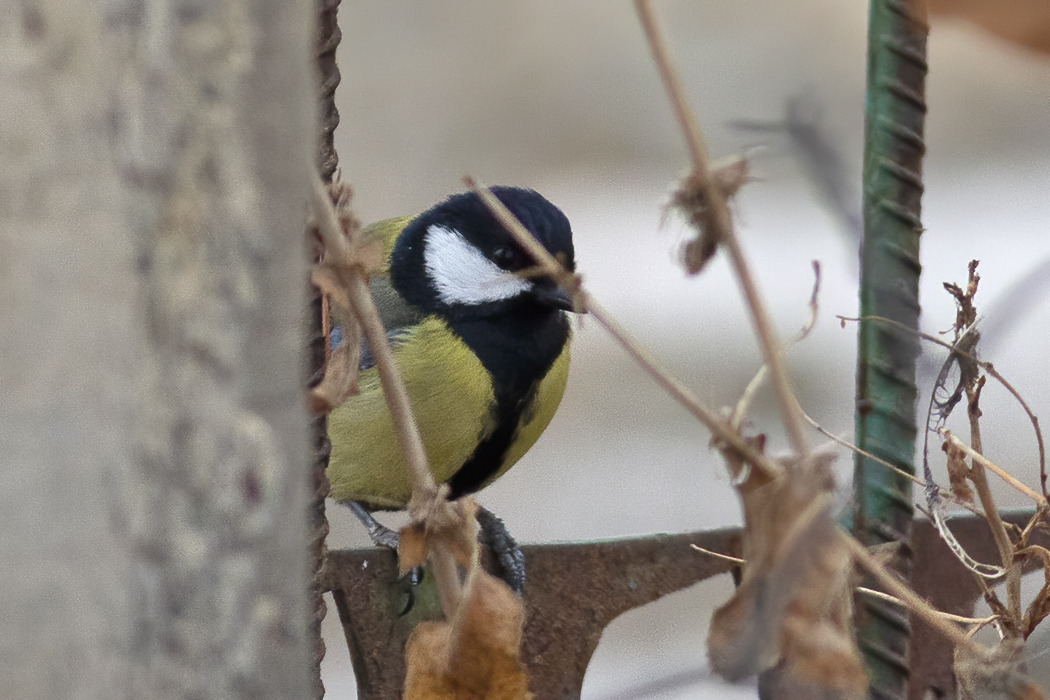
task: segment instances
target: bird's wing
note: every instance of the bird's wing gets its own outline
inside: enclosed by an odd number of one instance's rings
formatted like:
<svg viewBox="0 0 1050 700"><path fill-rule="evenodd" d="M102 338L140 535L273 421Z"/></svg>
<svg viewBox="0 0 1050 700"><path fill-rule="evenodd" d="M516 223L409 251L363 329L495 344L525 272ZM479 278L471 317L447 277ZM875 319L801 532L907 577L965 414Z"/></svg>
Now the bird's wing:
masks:
<svg viewBox="0 0 1050 700"><path fill-rule="evenodd" d="M374 356L366 341L362 338L359 360L359 371L364 371L375 367L376 361ZM395 348L408 337L408 328L395 328L387 330L386 334L388 343L390 344L391 348Z"/></svg>
<svg viewBox="0 0 1050 700"><path fill-rule="evenodd" d="M380 237L383 242L383 266L380 272L372 276L370 286L373 298L379 311L380 317L389 333L395 333L399 330L417 324L422 318L422 314L416 309L408 305L392 287L389 277L389 259L398 236L413 217L399 217L378 222L367 226L361 234L367 237Z"/></svg>
<svg viewBox="0 0 1050 700"><path fill-rule="evenodd" d="M424 316L416 309L408 305L392 287L389 277L389 261L393 248L400 233L413 217L398 217L380 221L369 225L362 230L361 236L367 239L378 238L382 241L383 251L383 261L381 269L370 278L370 290L382 322L387 331L388 341L395 346L404 336L404 330L420 322ZM366 343L362 337L359 369L363 371L374 367L376 361ZM330 342L333 349L342 341L342 328L336 327L331 331Z"/></svg>
<svg viewBox="0 0 1050 700"><path fill-rule="evenodd" d="M431 316L406 331L394 349L394 354L410 399L431 470L437 482L445 482L471 455L479 441L493 429L492 407L495 399L488 373L470 348L438 318ZM328 472L333 498L342 501L359 501L380 509L400 509L406 505L411 494L404 457L380 385L376 368L361 373L358 392L328 416L328 427L332 448Z"/></svg>

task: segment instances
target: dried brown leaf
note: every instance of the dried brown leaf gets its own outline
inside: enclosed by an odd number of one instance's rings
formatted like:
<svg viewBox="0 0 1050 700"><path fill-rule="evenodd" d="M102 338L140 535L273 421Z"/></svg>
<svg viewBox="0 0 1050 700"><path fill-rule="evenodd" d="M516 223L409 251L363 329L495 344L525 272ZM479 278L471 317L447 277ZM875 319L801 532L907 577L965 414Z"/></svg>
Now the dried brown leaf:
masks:
<svg viewBox="0 0 1050 700"><path fill-rule="evenodd" d="M359 367L361 344L361 326L351 311L345 283L340 280L337 271L328 266L318 265L312 270L311 281L329 300L329 308L343 334L343 342L328 356L323 379L311 392L309 398L309 408L314 415L326 414L343 403L350 396L356 393L356 383Z"/></svg>
<svg viewBox="0 0 1050 700"><path fill-rule="evenodd" d="M954 496L961 501L969 503L974 503L974 493L969 484L971 472L966 460L966 453L948 440L942 442L942 450L947 454L947 469L951 490Z"/></svg>
<svg viewBox="0 0 1050 700"><path fill-rule="evenodd" d="M330 301L329 308L336 322L342 330L342 341L329 356L324 365L324 375L319 384L310 391L309 408L316 417L330 412L356 393L358 368L361 355L361 326L350 309L350 299L346 293L346 287L337 270L319 263L312 271L310 278L314 285Z"/></svg>
<svg viewBox="0 0 1050 700"><path fill-rule="evenodd" d="M960 700L1048 700L1045 692L1022 672L1024 658L1022 653L1023 643L1020 639L1006 638L993 649L961 646L956 649L954 670L958 684Z"/></svg>
<svg viewBox="0 0 1050 700"><path fill-rule="evenodd" d="M441 546L451 553L457 564L469 567L477 540L475 529L477 505L473 498L467 497L450 502L446 499L447 487L443 487L434 493L419 500L414 493L409 505L409 511L412 515L412 521L405 527L401 529L398 554L399 564L402 574L414 567L423 565L434 547Z"/></svg>
<svg viewBox="0 0 1050 700"><path fill-rule="evenodd" d="M371 276L382 270L384 259L384 243L379 237L367 237L361 236L354 239L351 246L350 257L353 265L361 269L366 276Z"/></svg>
<svg viewBox="0 0 1050 700"><path fill-rule="evenodd" d="M954 328L957 337L977 320L977 313L973 301L976 294L980 279L976 271L979 264L979 260L971 260L968 265L968 282L965 290L956 284L948 282L942 283L944 288L956 299L956 317Z"/></svg>
<svg viewBox="0 0 1050 700"><path fill-rule="evenodd" d="M727 470L739 490L749 490L770 483L768 476L762 469L751 469L751 465L746 461L740 453L727 446L715 438L712 438L712 444L722 451L723 458L726 462ZM745 442L759 452L764 452L766 437L763 433L752 437L744 438Z"/></svg>
<svg viewBox="0 0 1050 700"><path fill-rule="evenodd" d="M413 523L400 529L398 535L398 559L400 574L404 575L409 570L425 565L427 560L428 543L426 529L422 523Z"/></svg>
<svg viewBox="0 0 1050 700"><path fill-rule="evenodd" d="M683 264L690 275L699 273L714 255L720 242L717 228L714 224L705 180L692 173L682 180L671 198L670 207L678 210L696 231L696 236L685 244L682 253ZM745 158L736 157L712 165L710 173L714 186L727 201L748 181L748 164Z"/></svg>
<svg viewBox="0 0 1050 700"><path fill-rule="evenodd" d="M1030 635L1042 621L1050 615L1050 585L1044 585L1035 597L1027 609L1024 616L1024 634L1026 638Z"/></svg>
<svg viewBox="0 0 1050 700"><path fill-rule="evenodd" d="M406 671L404 696L406 700L524 700L531 697L524 667L520 659L520 652L524 614L522 603L506 584L476 568L471 574L464 599L451 623L423 622L414 630L406 645Z"/></svg>
<svg viewBox="0 0 1050 700"><path fill-rule="evenodd" d="M325 415L343 403L351 396L357 393L356 382L360 358L360 340L355 341L343 341L330 355L325 370L325 375L320 384L311 390L309 408L314 415Z"/></svg>
<svg viewBox="0 0 1050 700"><path fill-rule="evenodd" d="M851 559L839 536L832 509L831 453L817 452L804 459L779 460L785 475L760 487L746 483L738 488L745 508L745 565L742 583L731 599L714 613L707 646L713 670L729 680L737 680L763 672L782 662L787 671L803 681L842 691L846 697L863 697L866 681L862 662L851 632Z"/></svg>
<svg viewBox="0 0 1050 700"><path fill-rule="evenodd" d="M346 256L324 250L320 229L316 229L315 241L319 243L318 259L311 272L311 281L329 301L328 309L343 332L343 342L328 356L323 379L311 392L309 398L309 408L315 415L326 414L343 403L347 398L355 393L360 359L362 331L358 320L352 311L349 299L349 283L355 273L366 277L380 270L383 262L383 242L379 238L360 235L360 225L349 206L352 193L350 186L339 181L328 185L328 193L334 207L335 216L348 243Z"/></svg>

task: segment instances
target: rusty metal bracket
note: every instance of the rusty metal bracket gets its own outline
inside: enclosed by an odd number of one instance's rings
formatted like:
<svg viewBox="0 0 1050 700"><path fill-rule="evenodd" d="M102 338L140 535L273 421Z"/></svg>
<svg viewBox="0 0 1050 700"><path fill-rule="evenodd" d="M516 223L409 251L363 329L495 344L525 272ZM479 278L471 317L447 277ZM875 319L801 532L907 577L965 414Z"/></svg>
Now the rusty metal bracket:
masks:
<svg viewBox="0 0 1050 700"><path fill-rule="evenodd" d="M740 532L734 528L714 531L581 543L522 546L528 573L524 599L526 610L522 656L530 676L530 688L538 698L578 698L586 669L605 627L620 614L733 568L732 564L694 551L689 546L694 543L708 550L740 555ZM332 551L329 555L329 573L332 592L348 642L361 700L386 700L400 697L404 673L403 651L406 638L419 620L436 615L436 609L420 600L408 615L398 616L405 606L405 592L399 581L394 552L377 549Z"/></svg>
<svg viewBox="0 0 1050 700"><path fill-rule="evenodd" d="M912 533L912 544L914 551L914 565L911 581L914 590L939 610L963 616L972 616L981 592L973 576L958 560L927 520L914 522ZM953 648L941 635L913 616L911 620L911 634L908 663L911 673L908 700L922 700L929 698L956 698L953 670ZM999 554L988 526L983 519L967 516L949 521L951 530L969 554L979 561L998 562ZM1002 512L1003 521L1024 527L1033 514L1029 509ZM1031 543L1050 547L1050 532L1038 530L1032 534ZM1029 571L1036 570L1033 562L1025 568Z"/></svg>
<svg viewBox="0 0 1050 700"><path fill-rule="evenodd" d="M737 528L711 531L593 542L523 546L529 575L525 592L526 617L522 655L530 676L530 688L538 698L578 698L587 666L605 627L620 614L716 575L735 571L733 564L694 552L689 544L737 556L741 553L741 533ZM395 555L391 551L380 549L330 551L327 578L345 632L362 700L384 700L400 698L404 672L403 649L409 633L421 619L437 619L439 610L423 587L411 612L401 616L407 600L405 586L399 582ZM914 568L911 582L916 591L942 611L971 616L981 592L927 520L917 520L913 526ZM922 700L928 688L937 697L954 698L951 645L915 618L909 660L912 681L910 700ZM959 542L978 560L994 561L998 555L985 521L967 515L950 522ZM1004 513L1005 522L1024 524L1032 512ZM1032 541L1050 547L1050 534L1038 533Z"/></svg>

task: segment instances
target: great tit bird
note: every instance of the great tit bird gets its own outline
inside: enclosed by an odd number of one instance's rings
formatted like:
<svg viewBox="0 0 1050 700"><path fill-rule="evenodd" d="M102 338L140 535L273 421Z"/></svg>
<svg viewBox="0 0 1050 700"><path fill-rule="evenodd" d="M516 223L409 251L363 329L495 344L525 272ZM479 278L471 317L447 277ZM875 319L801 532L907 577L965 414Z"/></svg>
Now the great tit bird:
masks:
<svg viewBox="0 0 1050 700"><path fill-rule="evenodd" d="M568 374L571 298L548 277L527 274L535 264L474 193L456 194L419 215L382 221L367 228L364 235L380 236L384 243L384 267L370 284L408 392L434 479L449 486L451 500L478 491L506 472L536 441L552 419L562 397ZM363 349L358 393L328 415L328 429L332 448L328 471L332 495L337 501L359 503L369 510L396 510L406 508L411 492L402 451L394 431L371 355ZM559 209L533 190L495 186L491 191L570 271L575 268L570 221Z"/></svg>

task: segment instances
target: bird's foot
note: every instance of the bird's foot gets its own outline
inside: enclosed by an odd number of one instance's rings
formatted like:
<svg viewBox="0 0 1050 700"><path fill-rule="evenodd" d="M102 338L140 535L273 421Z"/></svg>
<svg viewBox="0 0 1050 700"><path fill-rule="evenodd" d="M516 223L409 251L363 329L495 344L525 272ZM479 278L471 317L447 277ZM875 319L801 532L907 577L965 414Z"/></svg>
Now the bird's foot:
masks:
<svg viewBox="0 0 1050 700"><path fill-rule="evenodd" d="M517 595L521 596L524 588L526 575L524 555L516 541L511 535L502 520L486 508L479 506L477 516L480 529L479 542L494 555L498 569L498 577L510 586Z"/></svg>
<svg viewBox="0 0 1050 700"><path fill-rule="evenodd" d="M479 525L479 542L493 554L498 569L497 574L519 597L523 591L526 577L524 556L519 546L500 518L484 507L478 507L477 518ZM367 509L359 503L351 502L346 504L364 526L372 542L377 546L387 548L397 552L399 543L399 537L397 532L379 523ZM424 574L423 567L413 567L401 578L411 589L423 581Z"/></svg>
<svg viewBox="0 0 1050 700"><path fill-rule="evenodd" d="M345 504L366 528L369 537L374 545L397 551L399 544L399 537L397 532L379 523L369 511L358 502L351 501Z"/></svg>
<svg viewBox="0 0 1050 700"><path fill-rule="evenodd" d="M399 545L399 536L397 532L378 522L366 508L357 502L350 502L346 504L365 527L369 537L375 546L390 549L397 553ZM405 606L399 615L403 616L410 612L415 603L415 590L423 581L425 574L423 567L417 566L409 569L399 580L406 588L407 601Z"/></svg>

